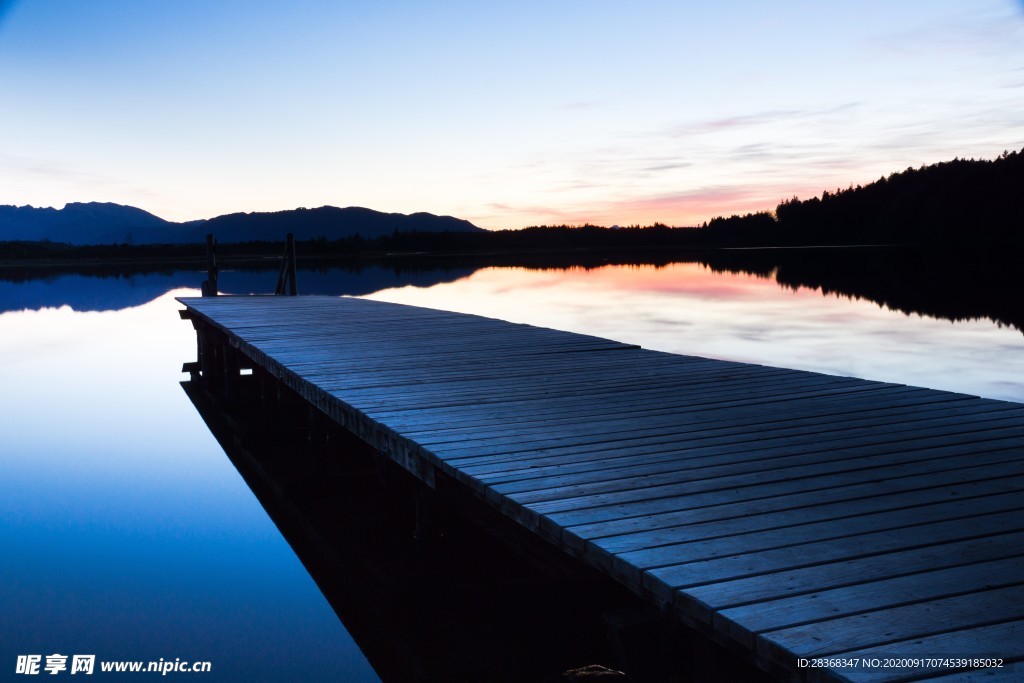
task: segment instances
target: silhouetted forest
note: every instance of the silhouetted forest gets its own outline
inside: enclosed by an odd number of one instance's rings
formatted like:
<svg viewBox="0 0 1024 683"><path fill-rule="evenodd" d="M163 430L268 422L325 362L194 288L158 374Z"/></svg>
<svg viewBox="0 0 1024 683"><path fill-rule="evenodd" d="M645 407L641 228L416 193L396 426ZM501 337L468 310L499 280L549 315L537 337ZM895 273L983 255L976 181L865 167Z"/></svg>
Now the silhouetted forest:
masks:
<svg viewBox="0 0 1024 683"><path fill-rule="evenodd" d="M1024 186L1024 153L1005 152L995 160L955 160L891 174L865 186L858 186L832 192L824 191L821 196L802 201L795 197L777 205L774 214L761 213L712 219L705 228L708 241L738 245L763 246L881 244L997 246L1010 244L1024 246L1024 204L1021 200L1021 191Z"/></svg>

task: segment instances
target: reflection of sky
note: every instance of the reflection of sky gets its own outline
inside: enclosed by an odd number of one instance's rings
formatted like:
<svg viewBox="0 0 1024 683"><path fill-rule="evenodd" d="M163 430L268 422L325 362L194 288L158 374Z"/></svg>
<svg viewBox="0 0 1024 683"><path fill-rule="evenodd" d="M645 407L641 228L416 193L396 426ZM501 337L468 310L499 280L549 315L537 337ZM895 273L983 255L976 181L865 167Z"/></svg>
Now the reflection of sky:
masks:
<svg viewBox="0 0 1024 683"><path fill-rule="evenodd" d="M0 314L0 384L5 390L0 403L0 558L1 661L12 662L17 654L82 653L109 659L168 659L211 660L216 680L337 680L339 670L349 672L354 680L372 680L368 667L309 576L233 468L178 385L181 362L195 358L195 340L192 326L178 318L173 294L197 294L192 290L180 290L139 307L114 312L78 313L66 308Z"/></svg>
<svg viewBox="0 0 1024 683"><path fill-rule="evenodd" d="M821 295L818 291L781 289L773 281L745 275L715 274L697 264L675 264L662 268L647 266L538 271L523 269L484 269L463 280L426 289L403 288L381 291L370 298L473 313L606 337L664 351L723 358L964 392L996 398L1024 401L1024 339L1018 331L1000 328L990 321L950 322L889 311L873 303Z"/></svg>
<svg viewBox="0 0 1024 683"><path fill-rule="evenodd" d="M196 287L206 278L206 271L179 270L171 272L150 272L121 276L105 276L60 272L45 277L16 281L0 279L0 313L26 309L59 308L66 305L77 311L104 311L137 306L163 295L175 288ZM441 270L401 271L369 264L356 269L334 268L320 270L300 269L298 275L301 291L305 294L361 295L387 287L408 286L429 286L441 281L453 280L472 272L472 267ZM272 266L261 270L224 268L220 271L219 288L222 293L272 293L278 276L278 265L275 261Z"/></svg>

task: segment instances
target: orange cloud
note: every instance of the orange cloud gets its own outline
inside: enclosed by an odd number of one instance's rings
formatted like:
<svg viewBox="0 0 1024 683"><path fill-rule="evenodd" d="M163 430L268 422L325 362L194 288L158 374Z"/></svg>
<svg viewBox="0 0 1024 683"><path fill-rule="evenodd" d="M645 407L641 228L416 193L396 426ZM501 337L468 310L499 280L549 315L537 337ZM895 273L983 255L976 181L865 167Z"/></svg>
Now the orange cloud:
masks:
<svg viewBox="0 0 1024 683"><path fill-rule="evenodd" d="M580 225L587 223L606 226L617 225L648 225L658 222L679 227L696 226L714 217L773 210L779 201L797 194L805 197L817 194L821 189L804 187L795 190L791 184L790 185L718 186L673 193L608 200L583 207L548 206L495 203L488 205L490 212L474 214L470 219L476 224L493 228L517 228L529 225L556 224Z"/></svg>

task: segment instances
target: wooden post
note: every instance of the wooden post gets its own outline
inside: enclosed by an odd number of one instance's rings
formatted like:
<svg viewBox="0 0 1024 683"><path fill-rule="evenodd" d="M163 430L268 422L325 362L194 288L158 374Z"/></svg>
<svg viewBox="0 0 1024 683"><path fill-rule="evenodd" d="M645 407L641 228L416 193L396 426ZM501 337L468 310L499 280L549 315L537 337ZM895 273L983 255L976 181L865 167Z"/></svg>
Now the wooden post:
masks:
<svg viewBox="0 0 1024 683"><path fill-rule="evenodd" d="M297 292L296 261L294 237L292 233L287 234L285 251L283 256L277 284L275 291L275 295L283 295L287 286L289 295L296 296Z"/></svg>
<svg viewBox="0 0 1024 683"><path fill-rule="evenodd" d="M206 236L206 248L208 267L208 279L202 283L202 297L214 297L218 295L218 279L219 271L216 252L217 248L217 243L215 238L212 233Z"/></svg>
<svg viewBox="0 0 1024 683"><path fill-rule="evenodd" d="M297 296L296 255L294 238L292 233L288 233L286 240L286 248L288 252L289 270L289 294L292 296Z"/></svg>

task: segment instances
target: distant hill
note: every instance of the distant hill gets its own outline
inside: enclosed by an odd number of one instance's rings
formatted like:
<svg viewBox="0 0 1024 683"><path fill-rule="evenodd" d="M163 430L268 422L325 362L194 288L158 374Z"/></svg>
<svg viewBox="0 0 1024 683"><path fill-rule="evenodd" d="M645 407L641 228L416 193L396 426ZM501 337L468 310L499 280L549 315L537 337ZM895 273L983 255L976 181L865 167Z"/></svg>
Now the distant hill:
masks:
<svg viewBox="0 0 1024 683"><path fill-rule="evenodd" d="M478 232L483 230L464 220L426 213L404 214L387 214L360 207L339 208L326 206L314 209L299 209L269 213L235 213L210 219L179 223L168 221L138 208L111 203L68 203L63 209L0 205L0 241L47 241L77 245L118 244L177 244L202 242L208 232L213 232L221 243L257 241L281 241L289 231L300 240L324 239L336 240L358 236L370 239L390 234L396 230L404 232Z"/></svg>
<svg viewBox="0 0 1024 683"><path fill-rule="evenodd" d="M69 203L62 209L0 205L0 240L49 241L78 245L124 243L183 242L203 221L172 223L138 208L111 203L90 202L86 203Z"/></svg>
<svg viewBox="0 0 1024 683"><path fill-rule="evenodd" d="M428 213L416 213L409 215L397 213L383 213L360 207L341 208L326 206L313 209L302 208L293 210L267 213L237 213L220 216L207 221L202 228L201 233L213 233L220 242L279 241L289 232L294 234L297 240L335 240L356 235L369 239L389 235L395 231L408 232L486 232L469 222L448 216L438 216Z"/></svg>

